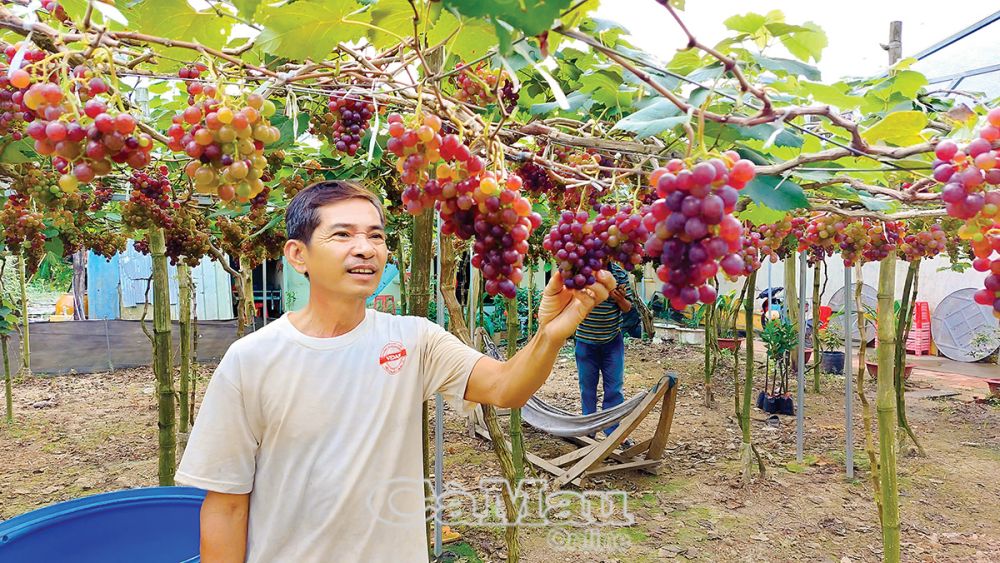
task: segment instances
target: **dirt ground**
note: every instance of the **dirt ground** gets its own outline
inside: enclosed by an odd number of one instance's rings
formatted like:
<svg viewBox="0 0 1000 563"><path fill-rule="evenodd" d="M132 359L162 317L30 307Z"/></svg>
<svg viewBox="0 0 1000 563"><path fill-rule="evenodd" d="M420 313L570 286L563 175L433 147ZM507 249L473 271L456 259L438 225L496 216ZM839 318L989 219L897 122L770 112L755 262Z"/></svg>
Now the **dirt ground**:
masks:
<svg viewBox="0 0 1000 563"><path fill-rule="evenodd" d="M707 561L880 561L881 537L863 439L860 406L855 398L856 479L845 479L843 378L823 376L821 395L806 394L805 464L795 464L795 417L782 417L779 428L768 427L760 411L753 412L753 437L767 464L767 475L745 486L740 483L739 431L734 417L731 364L721 364L716 377L715 405L704 406L701 348L630 341L626 356L626 397L649 386L668 370L680 375L678 407L660 476L628 471L583 482L584 491L617 490L627 492L627 511L636 518L632 526L609 525L578 529L550 526L522 531L523 561L548 563L554 560L643 562L673 559ZM109 373L28 379L15 385L16 424L10 428L0 422L0 520L57 501L112 490L156 484L156 406L150 369L132 369ZM907 402L910 422L927 451L927 458L903 452L898 459L903 560L908 561L1000 561L1000 489L995 485L1000 465L1000 407L974 403L968 393L943 399L912 398ZM465 420L449 412L446 418L445 480L474 488L482 476L500 476L490 444L467 435ZM577 410L579 397L571 353L568 347L540 396L568 410ZM459 526L458 530L484 561L503 561L504 543L500 528ZM573 449L569 444L527 428L524 433L529 451L551 456ZM914 375L911 391L927 391L944 386L933 377ZM638 440L651 435L656 416L639 428ZM203 365L198 388L203 389L212 369ZM874 386L868 386L867 396L874 403Z"/></svg>

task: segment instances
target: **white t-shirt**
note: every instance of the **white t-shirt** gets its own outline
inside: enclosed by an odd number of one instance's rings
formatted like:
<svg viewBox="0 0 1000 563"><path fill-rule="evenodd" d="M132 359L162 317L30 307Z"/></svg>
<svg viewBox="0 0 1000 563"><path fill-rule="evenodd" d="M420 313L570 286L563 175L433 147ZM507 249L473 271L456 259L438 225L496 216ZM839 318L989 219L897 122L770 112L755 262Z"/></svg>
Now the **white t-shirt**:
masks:
<svg viewBox="0 0 1000 563"><path fill-rule="evenodd" d="M223 493L250 493L247 562L427 561L421 446L421 404L439 391L459 412L469 412L476 405L463 400L470 372L482 355L427 319L398 316L368 310L365 319L347 334L330 338L309 337L296 329L285 316L232 344L212 377L175 478L177 483Z"/></svg>

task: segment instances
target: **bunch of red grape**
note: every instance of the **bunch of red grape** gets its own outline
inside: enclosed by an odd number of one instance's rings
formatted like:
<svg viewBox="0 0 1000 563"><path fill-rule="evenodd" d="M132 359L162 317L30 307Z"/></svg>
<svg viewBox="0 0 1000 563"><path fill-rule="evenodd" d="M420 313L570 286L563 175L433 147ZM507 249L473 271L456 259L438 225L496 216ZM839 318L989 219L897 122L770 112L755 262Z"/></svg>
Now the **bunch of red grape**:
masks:
<svg viewBox="0 0 1000 563"><path fill-rule="evenodd" d="M564 209L557 224L553 226L543 242L543 248L552 254L555 258L565 286L569 289L579 289L595 283L597 273L607 267L607 250L605 244L600 241L599 234L594 234L594 224L590 222L588 213L581 211L575 212Z"/></svg>
<svg viewBox="0 0 1000 563"><path fill-rule="evenodd" d="M608 204L600 205L599 215L596 221L596 228L602 241L607 247L609 258L617 262L627 271L631 271L638 265L642 263L644 255L644 245L649 237L649 231L643 223L643 217L650 212L650 208L643 208L634 212L632 206L626 205L620 209Z"/></svg>
<svg viewBox="0 0 1000 563"><path fill-rule="evenodd" d="M852 266L862 259L865 248L869 246L870 242L872 226L870 221L857 219L849 220L845 219L846 223L844 227L840 232L837 238L839 249L845 265L849 267Z"/></svg>
<svg viewBox="0 0 1000 563"><path fill-rule="evenodd" d="M764 254L762 238L760 234L745 228L741 248L735 254L743 261L743 269L732 274L724 270L724 274L728 279L733 280L739 277L748 276L761 267L761 260Z"/></svg>
<svg viewBox="0 0 1000 563"><path fill-rule="evenodd" d="M513 298L523 274L521 268L528 249L527 240L532 230L541 224L541 215L532 212L531 202L519 194L523 181L515 174L503 178L485 170L483 159L473 154L456 134L441 135L442 122L436 115L410 116L410 127L400 114L390 114L387 119L390 138L387 144L388 150L398 157L397 168L405 185L401 195L406 211L416 216L426 209L437 208L442 218L442 234L453 234L463 239L474 238L472 264L483 272L488 293Z"/></svg>
<svg viewBox="0 0 1000 563"><path fill-rule="evenodd" d="M524 189L530 194L535 197L549 196L550 194L554 194L559 187L556 183L550 176L545 168L532 161L527 161L520 165L516 173L522 178Z"/></svg>
<svg viewBox="0 0 1000 563"><path fill-rule="evenodd" d="M878 223L870 223L870 230L871 236L862 251L862 254L866 262L879 262L886 258L889 254L896 249L903 235L904 227L902 222L893 221Z"/></svg>
<svg viewBox="0 0 1000 563"><path fill-rule="evenodd" d="M122 219L124 224L131 229L140 230L160 227L165 228L170 228L172 224L171 212L180 205L171 201L171 185L166 176L168 170L166 166L161 166L156 172L134 171L129 179L132 188L129 199L122 206Z"/></svg>
<svg viewBox="0 0 1000 563"><path fill-rule="evenodd" d="M23 129L26 123L34 120L36 116L35 112L24 104L23 95L31 83L31 75L29 71L35 71L34 64L44 60L47 56L45 52L26 47L23 58L18 69L11 71L10 66L14 59L18 50L22 48L22 42L5 47L4 54L6 58L6 64L0 63L0 136L9 137L15 141L23 139Z"/></svg>
<svg viewBox="0 0 1000 563"><path fill-rule="evenodd" d="M59 184L64 192L75 192L81 183L88 183L111 172L114 164L126 164L135 170L149 165L153 139L147 134L138 132L136 119L130 114L110 109L101 97L109 91L108 84L85 66L74 68L72 88L76 95L67 95L59 84L46 80L32 83L23 94L20 102L36 115L25 128L25 133L33 139L36 152L51 157L54 168L61 173ZM83 108L77 107L77 101L84 102ZM16 84L12 75L11 84Z"/></svg>
<svg viewBox="0 0 1000 563"><path fill-rule="evenodd" d="M485 279L485 291L491 295L499 294L509 299L515 298L517 286L523 277L522 269L524 258L528 251L528 238L533 230L541 224L541 215L532 211L530 201L519 194L522 181L517 175L510 175L506 179L498 178L491 172L484 172L479 179L479 185L473 196L477 201L475 208L473 254L471 258L472 265L480 269Z"/></svg>
<svg viewBox="0 0 1000 563"><path fill-rule="evenodd" d="M52 17L60 22L66 22L68 16L63 8L57 0L41 0L41 8L49 13Z"/></svg>
<svg viewBox="0 0 1000 563"><path fill-rule="evenodd" d="M255 93L246 96L245 103L238 98L224 97L220 99L214 96L215 90L206 88L189 100L190 106L173 118L173 124L166 130L170 140L167 146L172 150L185 153L192 159L185 168L185 173L192 178L197 192L217 195L225 202L235 200L244 204L264 189L263 178L267 164L263 151L265 146L278 141L280 131L269 123L269 118L277 110L272 102Z"/></svg>
<svg viewBox="0 0 1000 563"><path fill-rule="evenodd" d="M46 238L44 232L47 228L43 222L44 217L42 213L29 210L28 205L29 199L22 194L14 193L8 197L3 207L0 211L0 224L5 245L14 252L24 252L28 274L34 272L46 252L45 248Z"/></svg>
<svg viewBox="0 0 1000 563"><path fill-rule="evenodd" d="M933 257L945 251L948 243L948 236L940 224L934 223L925 229L915 232L907 232L898 246L905 260L910 261Z"/></svg>
<svg viewBox="0 0 1000 563"><path fill-rule="evenodd" d="M677 310L700 301L707 303L715 301L716 291L705 282L714 277L720 268L733 277L746 271L746 265L738 253L743 245L743 226L732 216L740 190L755 176L754 165L730 150L722 157L700 162L690 168L680 159L671 160L666 167L653 172L659 197L642 220L651 234L645 248L647 255L660 260L657 275L663 283L663 294Z"/></svg>
<svg viewBox="0 0 1000 563"><path fill-rule="evenodd" d="M987 122L978 132L978 137L962 148L950 140L941 141L936 147L933 176L936 180L945 183L942 193L942 200L946 203L948 214L961 219L972 219L982 210L986 202L983 192L984 184L995 185L1000 184L1000 152L991 145L1000 138L1000 108L994 108L987 115Z"/></svg>
<svg viewBox="0 0 1000 563"><path fill-rule="evenodd" d="M484 62L480 62L474 67L461 63L456 64L456 73L451 76L451 81L457 90L454 96L459 100L481 106L485 106L498 101L496 92L498 83L500 84L500 102L507 111L511 111L516 105L518 100L518 94L514 89L513 83L508 77L506 72L501 70L493 70Z"/></svg>
<svg viewBox="0 0 1000 563"><path fill-rule="evenodd" d="M339 91L330 95L327 105L328 111L322 115L321 120L313 125L312 133L326 137L337 151L353 156L358 151L362 138L369 129L371 120L375 113L375 104L345 91Z"/></svg>
<svg viewBox="0 0 1000 563"><path fill-rule="evenodd" d="M164 230L165 246L165 254L169 259L171 264L176 265L182 261L192 267L196 267L200 262L202 258L210 253L209 230L208 221L204 213L186 205L176 207L172 215L170 225Z"/></svg>
<svg viewBox="0 0 1000 563"><path fill-rule="evenodd" d="M644 243L649 237L649 232L644 224L643 215L633 212L631 206L625 206L620 209L608 204L600 205L598 215L592 221L586 211L575 212L567 210L562 212L558 223L552 227L543 242L543 248L555 257L566 289L578 289L594 283L598 272L607 268L611 261L618 262L625 270L631 270L643 261Z"/></svg>
<svg viewBox="0 0 1000 563"><path fill-rule="evenodd" d="M984 287L974 294L974 299L977 303L993 307L993 315L1000 319L1000 220L996 220L993 224L983 230L972 238L971 244L974 256L973 265L974 269L981 272L989 272L984 281Z"/></svg>
<svg viewBox="0 0 1000 563"><path fill-rule="evenodd" d="M846 226L843 218L832 215L818 215L809 220L802 233L799 243L799 250L806 250L810 264L816 264L823 261L837 250L837 234Z"/></svg>

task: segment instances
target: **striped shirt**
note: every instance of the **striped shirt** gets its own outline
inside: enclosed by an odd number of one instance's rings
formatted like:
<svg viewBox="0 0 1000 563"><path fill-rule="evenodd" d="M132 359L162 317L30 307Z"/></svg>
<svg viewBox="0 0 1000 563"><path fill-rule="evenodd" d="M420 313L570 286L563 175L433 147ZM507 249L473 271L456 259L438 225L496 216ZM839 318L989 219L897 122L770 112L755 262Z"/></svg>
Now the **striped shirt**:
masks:
<svg viewBox="0 0 1000 563"><path fill-rule="evenodd" d="M575 336L577 340L593 344L597 344L607 342L617 337L621 333L622 319L622 311L616 302L611 296L604 302L597 304L590 314L584 319L578 327ZM628 300L635 301L628 278L628 273L616 264L612 264L611 271L619 286L625 284Z"/></svg>

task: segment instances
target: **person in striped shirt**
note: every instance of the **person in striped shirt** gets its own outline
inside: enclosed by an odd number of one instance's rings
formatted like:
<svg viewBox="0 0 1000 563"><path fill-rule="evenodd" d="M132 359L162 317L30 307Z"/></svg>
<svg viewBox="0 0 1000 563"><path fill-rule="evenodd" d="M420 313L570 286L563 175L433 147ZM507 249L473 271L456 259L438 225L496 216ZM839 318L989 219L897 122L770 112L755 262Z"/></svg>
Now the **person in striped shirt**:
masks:
<svg viewBox="0 0 1000 563"><path fill-rule="evenodd" d="M578 327L575 334L575 351L583 414L591 414L597 411L597 387L602 378L604 395L601 409L608 409L624 402L622 389L624 372L624 340L622 330L622 315L632 309L631 300L633 296L628 281L628 274L617 264L612 263L610 270L618 284L615 290L611 291L608 299L596 306ZM610 435L616 428L617 424L604 430L606 435Z"/></svg>

